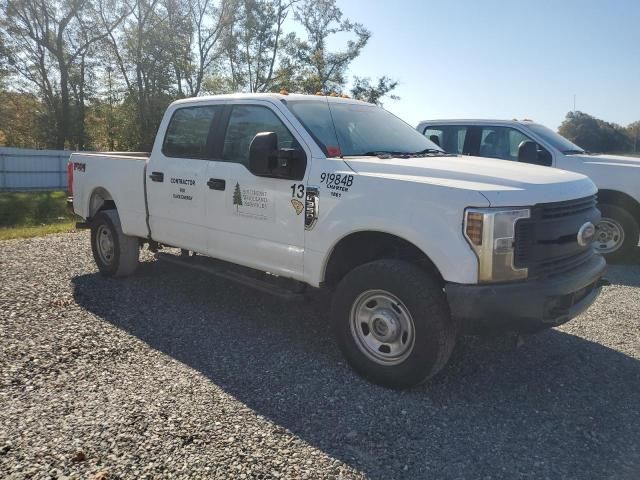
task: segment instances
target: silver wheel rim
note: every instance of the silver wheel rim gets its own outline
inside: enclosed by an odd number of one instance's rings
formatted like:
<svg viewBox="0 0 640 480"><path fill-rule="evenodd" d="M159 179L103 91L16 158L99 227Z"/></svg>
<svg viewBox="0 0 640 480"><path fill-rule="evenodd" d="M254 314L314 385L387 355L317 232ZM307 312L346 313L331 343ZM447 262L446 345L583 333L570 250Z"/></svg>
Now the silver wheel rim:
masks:
<svg viewBox="0 0 640 480"><path fill-rule="evenodd" d="M105 225L100 225L97 230L96 237L96 247L98 255L104 264L109 265L113 262L115 251L115 246L111 230Z"/></svg>
<svg viewBox="0 0 640 480"><path fill-rule="evenodd" d="M395 295L383 290L368 290L359 295L354 302L350 314L350 326L352 335L360 351L373 361L379 364L387 366L396 365L403 362L412 353L415 343L415 327L414 322L408 309Z"/></svg>
<svg viewBox="0 0 640 480"><path fill-rule="evenodd" d="M602 218L597 225L595 244L597 250L601 253L611 253L619 249L624 242L625 236L623 226L617 221L610 218Z"/></svg>

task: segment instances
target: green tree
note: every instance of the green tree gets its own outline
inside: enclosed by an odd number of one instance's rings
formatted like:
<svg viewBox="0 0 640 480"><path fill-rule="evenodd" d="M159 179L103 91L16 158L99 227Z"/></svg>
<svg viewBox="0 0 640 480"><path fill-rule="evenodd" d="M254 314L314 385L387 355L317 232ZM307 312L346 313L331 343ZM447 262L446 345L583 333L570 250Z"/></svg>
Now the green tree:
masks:
<svg viewBox="0 0 640 480"><path fill-rule="evenodd" d="M362 78L355 76L350 92L353 98L375 104L381 105L381 99L392 92L397 86L398 82L386 76L380 77L375 85L372 85L370 78ZM391 94L389 98L393 100L399 100L399 96Z"/></svg>
<svg viewBox="0 0 640 480"><path fill-rule="evenodd" d="M630 148L630 141L624 128L619 125L601 120L585 113L578 111L573 112L569 112L559 128L559 133L581 147L588 151L595 152L627 152Z"/></svg>
<svg viewBox="0 0 640 480"><path fill-rule="evenodd" d="M343 18L343 13L333 0L303 0L295 7L295 18L303 27L306 36L303 40L291 33L286 38L286 55L282 59L278 77L281 85L289 90L308 93L325 92L342 92L347 82L346 73L351 62L358 57L372 34L362 25ZM352 36L341 51L330 51L328 47L329 39L335 35L351 34Z"/></svg>
<svg viewBox="0 0 640 480"><path fill-rule="evenodd" d="M50 124L47 106L34 94L9 91L0 91L0 146L8 146L24 148L46 148L50 146L50 141L55 138L55 132L49 129Z"/></svg>
<svg viewBox="0 0 640 480"><path fill-rule="evenodd" d="M9 62L15 73L40 94L55 120L56 132L55 147L60 148L74 144L72 129L75 115L84 115L84 90L86 60L97 43L106 38L110 33L124 18L125 14L113 7L109 0L0 0L0 11L2 15L0 25L9 55ZM80 146L83 147L83 133L80 129ZM74 93L76 104L80 108L74 108ZM80 124L84 124L84 118L80 118Z"/></svg>
<svg viewBox="0 0 640 480"><path fill-rule="evenodd" d="M177 96L174 59L174 36L184 35L180 30L185 25L182 21L173 25L169 23L169 16L164 4L157 0L134 0L130 6L130 14L108 37L109 62L117 73L125 93L122 97L123 105L134 106L133 113L127 134L126 144L134 144L132 148L142 151L150 151L158 127L166 108Z"/></svg>
<svg viewBox="0 0 640 480"><path fill-rule="evenodd" d="M290 12L292 4L297 0L240 0L238 4L235 17L229 28L225 44L225 49L230 71L231 82L233 89L250 92L264 92L273 89L277 61L281 53L284 35L283 28L284 23Z"/></svg>
<svg viewBox="0 0 640 480"><path fill-rule="evenodd" d="M242 196L239 185L237 181L233 195L233 203L236 207L237 212L238 211L238 207L243 205Z"/></svg>
<svg viewBox="0 0 640 480"><path fill-rule="evenodd" d="M626 129L627 135L630 141L631 150L635 153L640 152L640 121L635 122L628 125Z"/></svg>

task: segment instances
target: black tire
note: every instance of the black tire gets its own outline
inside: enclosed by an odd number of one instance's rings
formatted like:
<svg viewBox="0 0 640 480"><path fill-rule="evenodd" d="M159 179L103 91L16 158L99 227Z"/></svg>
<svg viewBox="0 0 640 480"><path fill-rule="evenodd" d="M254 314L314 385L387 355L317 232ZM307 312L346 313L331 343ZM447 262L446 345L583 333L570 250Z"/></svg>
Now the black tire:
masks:
<svg viewBox="0 0 640 480"><path fill-rule="evenodd" d="M91 228L91 243L94 259L100 272L105 276L111 276L122 277L131 275L136 271L139 261L139 251L140 247L138 238L125 235L122 230L119 217L116 210L103 210L94 217ZM110 235L113 246L113 250L111 254L107 256L101 252L102 247L98 247L98 234Z"/></svg>
<svg viewBox="0 0 640 480"><path fill-rule="evenodd" d="M607 220L612 220L620 226L623 232L624 238L616 250L610 251L603 250L601 246L605 243L598 242L600 229L596 233L596 238L595 247L605 258L609 262L614 263L624 261L630 258L638 245L640 233L640 227L637 220L625 209L616 205L606 204L599 204L598 207L602 215L602 219L598 226L601 227L606 224Z"/></svg>
<svg viewBox="0 0 640 480"><path fill-rule="evenodd" d="M374 383L387 387L397 389L412 387L425 381L439 372L447 362L455 345L457 331L451 317L444 293L437 280L423 270L412 264L397 260L379 260L358 267L346 275L338 286L334 295L332 307L332 325L339 347L350 364L359 374ZM413 347L406 358L396 360L401 363L389 365L373 360L370 353L364 353L368 348L362 346L361 334L356 332L358 322L354 321L356 326L352 327L351 317L352 309L358 312L358 305L363 305L363 299L377 292L390 293L402 303L393 308L399 311L398 307L406 308L413 323L414 333ZM365 302L366 308L370 308L369 302ZM362 322L362 327L366 326L367 322Z"/></svg>

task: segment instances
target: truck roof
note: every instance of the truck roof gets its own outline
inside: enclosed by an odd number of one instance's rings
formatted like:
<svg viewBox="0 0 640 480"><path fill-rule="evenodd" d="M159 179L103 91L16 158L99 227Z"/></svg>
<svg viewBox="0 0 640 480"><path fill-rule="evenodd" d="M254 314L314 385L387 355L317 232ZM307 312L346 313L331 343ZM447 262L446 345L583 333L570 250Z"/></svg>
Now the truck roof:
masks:
<svg viewBox="0 0 640 480"><path fill-rule="evenodd" d="M245 100L245 99L278 101L285 100L303 100L301 99L320 101L327 101L338 103L360 104L365 105L373 105L369 103L354 99L328 95L321 95L278 93L235 93L233 94L228 94L194 97L178 100L171 104L174 105L197 103L215 100Z"/></svg>
<svg viewBox="0 0 640 480"><path fill-rule="evenodd" d="M438 124L442 125L449 124L484 125L494 125L498 124L507 125L521 124L519 125L537 124L533 121L528 119L517 120L519 119L509 119L511 120L503 119L434 119L432 120L424 120L419 122L419 125L428 124L433 125Z"/></svg>

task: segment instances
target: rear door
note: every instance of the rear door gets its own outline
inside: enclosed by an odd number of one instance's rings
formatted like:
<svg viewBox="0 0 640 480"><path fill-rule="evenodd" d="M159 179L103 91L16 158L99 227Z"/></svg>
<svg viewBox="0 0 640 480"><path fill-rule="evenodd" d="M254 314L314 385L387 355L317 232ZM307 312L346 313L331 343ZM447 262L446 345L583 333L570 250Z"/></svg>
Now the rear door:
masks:
<svg viewBox="0 0 640 480"><path fill-rule="evenodd" d="M304 198L311 153L293 126L282 112L269 102L253 101L238 101L228 106L226 114L228 118L215 159L208 163L207 177L210 187L207 200L208 248L211 256L265 271L295 278L302 279L304 243ZM278 135L278 149L301 149L305 151L307 161L304 179L298 180L257 176L249 171L249 146L255 135L261 132L274 132Z"/></svg>
<svg viewBox="0 0 640 480"><path fill-rule="evenodd" d="M149 221L153 239L163 243L203 253L207 251L206 201L208 197L206 178L209 159L212 157L212 140L211 133L216 122L220 121L223 107L220 103L179 106L173 111L160 146L156 145L147 167L147 179L146 183L149 212Z"/></svg>

